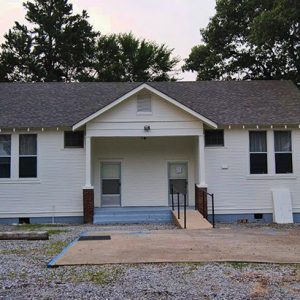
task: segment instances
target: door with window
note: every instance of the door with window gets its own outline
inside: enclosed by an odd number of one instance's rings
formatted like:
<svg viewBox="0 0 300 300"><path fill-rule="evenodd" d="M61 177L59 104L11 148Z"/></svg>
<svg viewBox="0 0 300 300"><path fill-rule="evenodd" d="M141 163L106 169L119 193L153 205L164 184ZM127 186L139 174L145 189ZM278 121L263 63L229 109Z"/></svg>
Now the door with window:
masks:
<svg viewBox="0 0 300 300"><path fill-rule="evenodd" d="M188 203L188 189L187 191L188 183L188 170L187 163L185 162L181 162L177 163L169 163L168 166L168 173L169 179L168 177L169 185L169 204L171 207L172 203L172 191L174 195L174 204L177 205L178 197L179 196L180 205L184 205L184 196L186 193L187 201Z"/></svg>
<svg viewBox="0 0 300 300"><path fill-rule="evenodd" d="M121 162L101 162L101 207L120 207L121 205Z"/></svg>

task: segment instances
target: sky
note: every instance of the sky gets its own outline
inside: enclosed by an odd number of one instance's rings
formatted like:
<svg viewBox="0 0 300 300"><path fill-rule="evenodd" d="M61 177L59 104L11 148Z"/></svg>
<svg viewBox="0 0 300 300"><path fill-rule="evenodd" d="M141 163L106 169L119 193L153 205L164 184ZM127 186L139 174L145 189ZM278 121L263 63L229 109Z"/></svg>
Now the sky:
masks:
<svg viewBox="0 0 300 300"><path fill-rule="evenodd" d="M187 58L190 52L191 48L201 42L200 29L207 25L210 17L214 15L215 0L69 0L73 5L74 12L81 12L83 9L87 11L90 17L90 22L94 27L94 29L104 34L114 33L131 32L138 37L156 41L160 44L165 43L170 48L174 49L174 54L182 59ZM23 0L0 0L0 43L3 42L3 36L13 25L15 21L19 21L21 24L25 22L25 11L22 5ZM178 75L181 80L195 80L197 74L188 72Z"/></svg>

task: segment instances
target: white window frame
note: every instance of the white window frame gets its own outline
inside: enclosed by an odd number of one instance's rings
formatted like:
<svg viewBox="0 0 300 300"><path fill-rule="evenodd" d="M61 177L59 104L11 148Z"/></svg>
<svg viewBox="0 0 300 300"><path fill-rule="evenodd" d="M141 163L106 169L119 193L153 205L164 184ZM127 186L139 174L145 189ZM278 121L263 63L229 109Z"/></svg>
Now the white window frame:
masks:
<svg viewBox="0 0 300 300"><path fill-rule="evenodd" d="M287 130L288 129L284 130L274 130L273 133L274 147L273 145L274 155L274 171L276 175L294 174L294 163L293 158L294 160L293 149L293 140L292 136L293 134L292 130ZM290 173L277 173L276 170L276 154L291 154L292 158L292 172ZM275 147L276 143L275 138L275 132L290 132L290 139L291 147L291 151L276 151Z"/></svg>
<svg viewBox="0 0 300 300"><path fill-rule="evenodd" d="M20 133L18 136L19 143L18 145L19 149L18 154L19 157L18 162L19 160L18 169L18 175L19 179L25 179L26 181L26 178L33 179L38 178L38 134L36 133ZM23 157L36 157L36 176L34 177L21 177L20 174L20 158L22 158ZM22 136L23 135L35 135L36 137L36 154L34 155L21 155L20 152L20 136Z"/></svg>
<svg viewBox="0 0 300 300"><path fill-rule="evenodd" d="M269 154L268 135L268 131L266 130L249 130L248 133L248 149L249 155L248 159L249 165L248 174L251 176L268 176L269 174L269 167L270 169L269 162ZM250 132L265 132L266 138L266 152L252 152L251 149ZM266 154L267 156L267 173L251 173L251 154Z"/></svg>
<svg viewBox="0 0 300 300"><path fill-rule="evenodd" d="M10 158L10 176L8 177L0 178L3 179L10 179L12 176L12 136L11 134L7 134L3 133L4 134L0 134L0 136L9 136L10 138L10 155L1 155L0 153L0 158Z"/></svg>

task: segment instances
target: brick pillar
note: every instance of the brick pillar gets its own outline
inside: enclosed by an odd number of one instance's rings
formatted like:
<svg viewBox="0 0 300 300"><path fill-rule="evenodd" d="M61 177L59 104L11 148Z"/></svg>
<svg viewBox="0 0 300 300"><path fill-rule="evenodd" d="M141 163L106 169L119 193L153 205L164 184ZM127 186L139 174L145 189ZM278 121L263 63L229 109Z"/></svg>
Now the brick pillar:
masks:
<svg viewBox="0 0 300 300"><path fill-rule="evenodd" d="M195 187L195 209L199 211L203 216L203 217L207 219L208 217L207 196L206 191L207 193L207 188L199 187L196 184Z"/></svg>
<svg viewBox="0 0 300 300"><path fill-rule="evenodd" d="M83 189L83 203L84 219L84 224L93 223L94 209L94 189L92 188L88 188L90 189Z"/></svg>

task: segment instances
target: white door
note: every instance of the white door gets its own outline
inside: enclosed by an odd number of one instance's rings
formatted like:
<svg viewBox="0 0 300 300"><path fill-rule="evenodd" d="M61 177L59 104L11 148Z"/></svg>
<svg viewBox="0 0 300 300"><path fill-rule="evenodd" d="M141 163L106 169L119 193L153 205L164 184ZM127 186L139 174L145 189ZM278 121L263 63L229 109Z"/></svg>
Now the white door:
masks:
<svg viewBox="0 0 300 300"><path fill-rule="evenodd" d="M101 207L121 207L121 166L120 162L102 162L101 165Z"/></svg>
<svg viewBox="0 0 300 300"><path fill-rule="evenodd" d="M180 204L183 205L184 203L184 195L188 196L187 188L188 180L188 170L187 163L185 162L177 162L175 163L169 163L168 167L169 181L169 204L171 207L172 203L172 193L173 191L174 199L174 204L176 205L179 197ZM188 197L187 200L188 202Z"/></svg>

